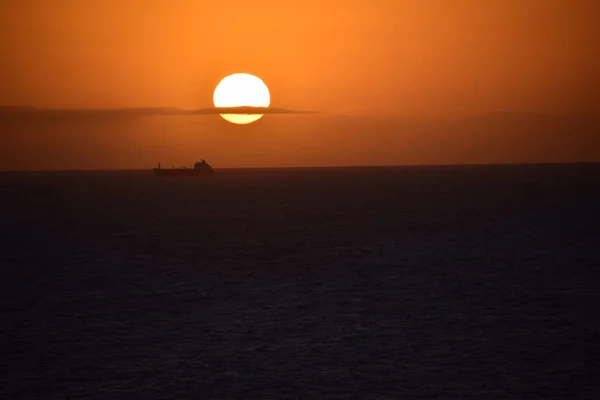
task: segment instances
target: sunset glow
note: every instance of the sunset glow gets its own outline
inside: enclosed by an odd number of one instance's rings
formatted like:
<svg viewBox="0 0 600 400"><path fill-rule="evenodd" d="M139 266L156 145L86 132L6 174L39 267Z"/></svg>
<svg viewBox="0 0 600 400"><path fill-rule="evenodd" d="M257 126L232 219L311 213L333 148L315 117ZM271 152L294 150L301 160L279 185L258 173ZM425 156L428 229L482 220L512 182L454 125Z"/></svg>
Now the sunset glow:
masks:
<svg viewBox="0 0 600 400"><path fill-rule="evenodd" d="M188 165L201 156L218 168L374 165L534 163L600 161L600 57L598 51L600 0L500 0L414 1L304 1L291 3L273 0L212 2L153 0L104 1L38 0L5 0L0 9L2 33L0 37L0 170L113 169L145 169L161 160L168 165ZM257 114L222 108L247 105L266 107Z"/></svg>

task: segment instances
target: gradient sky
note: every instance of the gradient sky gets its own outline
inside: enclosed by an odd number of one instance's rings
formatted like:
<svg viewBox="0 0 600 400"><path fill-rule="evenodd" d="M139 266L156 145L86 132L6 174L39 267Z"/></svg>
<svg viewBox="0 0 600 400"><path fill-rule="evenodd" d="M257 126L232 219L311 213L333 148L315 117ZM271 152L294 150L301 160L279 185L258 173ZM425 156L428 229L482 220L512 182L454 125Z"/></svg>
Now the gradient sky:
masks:
<svg viewBox="0 0 600 400"><path fill-rule="evenodd" d="M195 108L212 107L212 91L222 77L239 71L259 75L270 88L273 107L319 111L310 115L268 115L250 126L234 126L214 116L154 117L126 120L0 122L0 169L42 169L149 168L156 163L183 165L204 157L216 167L323 165L356 165L600 161L600 45L600 2L593 0L481 0L245 1L208 2L185 0L0 0L0 106L28 106L58 108L109 108L151 106Z"/></svg>

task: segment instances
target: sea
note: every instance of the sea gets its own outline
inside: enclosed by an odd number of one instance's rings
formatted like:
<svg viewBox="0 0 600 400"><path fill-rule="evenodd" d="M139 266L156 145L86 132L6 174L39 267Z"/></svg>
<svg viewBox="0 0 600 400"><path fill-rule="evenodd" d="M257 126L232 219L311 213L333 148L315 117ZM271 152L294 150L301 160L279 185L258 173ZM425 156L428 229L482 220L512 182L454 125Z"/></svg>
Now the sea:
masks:
<svg viewBox="0 0 600 400"><path fill-rule="evenodd" d="M217 169L213 176L202 178L154 178L152 171L0 172L0 399L582 399L600 399L600 164L502 165L251 169Z"/></svg>

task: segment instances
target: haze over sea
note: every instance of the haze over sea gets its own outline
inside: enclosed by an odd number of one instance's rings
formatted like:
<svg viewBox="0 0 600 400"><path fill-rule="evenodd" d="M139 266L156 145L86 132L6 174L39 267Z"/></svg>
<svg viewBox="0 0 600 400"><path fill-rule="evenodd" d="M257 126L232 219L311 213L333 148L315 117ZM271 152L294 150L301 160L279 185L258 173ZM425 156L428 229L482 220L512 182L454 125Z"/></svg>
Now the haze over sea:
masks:
<svg viewBox="0 0 600 400"><path fill-rule="evenodd" d="M600 323L600 164L217 170L211 178L155 179L149 171L65 172L0 172L0 218L3 235L0 244L0 291L2 298L2 399L166 399L426 399L489 398L587 399L600 398L598 378Z"/></svg>

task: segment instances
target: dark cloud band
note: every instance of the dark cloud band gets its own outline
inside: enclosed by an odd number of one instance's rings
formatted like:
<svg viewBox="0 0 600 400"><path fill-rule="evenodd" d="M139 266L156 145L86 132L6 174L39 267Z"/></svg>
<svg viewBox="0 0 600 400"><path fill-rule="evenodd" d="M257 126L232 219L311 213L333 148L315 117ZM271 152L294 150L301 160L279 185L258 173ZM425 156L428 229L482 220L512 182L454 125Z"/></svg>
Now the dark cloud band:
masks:
<svg viewBox="0 0 600 400"><path fill-rule="evenodd" d="M51 109L28 107L0 107L0 119L35 119L39 118L60 119L72 119L89 118L93 119L106 118L133 118L151 116L199 115L238 114L308 114L315 113L314 111L292 110L288 109L268 107L237 107L193 109L189 110L177 108L155 107L124 108L108 109Z"/></svg>

